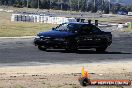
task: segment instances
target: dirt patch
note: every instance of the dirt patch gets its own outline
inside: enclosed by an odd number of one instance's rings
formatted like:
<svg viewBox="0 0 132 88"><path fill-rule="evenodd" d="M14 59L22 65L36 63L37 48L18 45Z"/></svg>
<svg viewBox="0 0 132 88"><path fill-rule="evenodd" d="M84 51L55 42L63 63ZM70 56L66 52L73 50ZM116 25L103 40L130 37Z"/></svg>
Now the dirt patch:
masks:
<svg viewBox="0 0 132 88"><path fill-rule="evenodd" d="M119 62L113 63L115 62L111 62L109 63L94 63L90 64L72 65L60 65L42 66L38 66L12 67L4 67L0 68L0 88L81 88L83 87L79 84L78 79L81 75L81 69L83 65L87 71L88 71L90 75L90 79L128 79L132 80L132 72L131 68L132 62ZM132 86L89 86L89 88L131 88Z"/></svg>
<svg viewBox="0 0 132 88"><path fill-rule="evenodd" d="M81 88L83 87L79 84L78 79L81 74L79 73L72 73L70 74L44 74L38 75L40 74L36 75L28 75L24 74L19 76L12 75L8 76L6 74L0 75L0 88ZM126 78L132 79L132 75L131 73L115 74L105 74L99 75L101 74L96 74L90 73L90 77L93 79L128 79ZM87 87L94 88L132 88L129 86L89 86Z"/></svg>

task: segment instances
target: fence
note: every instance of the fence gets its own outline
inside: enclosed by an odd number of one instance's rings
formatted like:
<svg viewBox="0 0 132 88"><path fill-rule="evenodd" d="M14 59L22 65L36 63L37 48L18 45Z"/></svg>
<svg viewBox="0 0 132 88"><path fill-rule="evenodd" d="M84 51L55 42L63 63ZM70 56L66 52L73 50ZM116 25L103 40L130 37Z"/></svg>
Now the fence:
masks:
<svg viewBox="0 0 132 88"><path fill-rule="evenodd" d="M76 22L76 20L77 19L73 18L59 17L47 16L43 14L44 15L27 14L12 14L11 19L11 21L15 21L28 22L32 22L45 23L58 24L64 23L67 22Z"/></svg>

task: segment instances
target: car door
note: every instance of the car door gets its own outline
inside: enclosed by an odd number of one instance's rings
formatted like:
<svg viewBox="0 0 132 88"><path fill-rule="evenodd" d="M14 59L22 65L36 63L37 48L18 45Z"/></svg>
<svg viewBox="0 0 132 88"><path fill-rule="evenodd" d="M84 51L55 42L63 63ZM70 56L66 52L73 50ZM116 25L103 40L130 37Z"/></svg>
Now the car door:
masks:
<svg viewBox="0 0 132 88"><path fill-rule="evenodd" d="M101 34L102 31L97 27L93 25L92 27L91 34L92 32L92 36L93 42L92 40L93 44L92 42L93 46L97 46L101 44L102 40L101 39L102 35Z"/></svg>
<svg viewBox="0 0 132 88"><path fill-rule="evenodd" d="M90 26L87 24L85 24L81 26L80 29L80 30L78 34L78 45L81 46L86 46L86 47L94 45L93 44L93 36L90 30L91 30Z"/></svg>

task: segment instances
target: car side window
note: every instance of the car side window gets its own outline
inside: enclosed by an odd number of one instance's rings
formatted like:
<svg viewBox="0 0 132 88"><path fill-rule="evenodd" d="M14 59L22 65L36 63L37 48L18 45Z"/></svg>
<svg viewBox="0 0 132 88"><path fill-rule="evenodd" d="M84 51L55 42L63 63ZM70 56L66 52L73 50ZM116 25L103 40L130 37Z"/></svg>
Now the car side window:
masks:
<svg viewBox="0 0 132 88"><path fill-rule="evenodd" d="M80 27L80 25L78 24L69 24L68 27L69 31L75 32L76 30L77 32Z"/></svg>
<svg viewBox="0 0 132 88"><path fill-rule="evenodd" d="M99 28L94 25L88 24L83 24L81 27L81 33L86 34L93 33L97 33L101 31Z"/></svg>
<svg viewBox="0 0 132 88"><path fill-rule="evenodd" d="M60 26L59 29L60 30L64 31L62 30L68 30L67 25L69 24L64 24Z"/></svg>
<svg viewBox="0 0 132 88"><path fill-rule="evenodd" d="M101 31L99 28L93 25L92 27L92 31L93 33L97 33Z"/></svg>
<svg viewBox="0 0 132 88"><path fill-rule="evenodd" d="M86 24L85 24L83 25L82 25L81 29L81 33L85 33L86 34L90 33L91 29L91 26L90 26Z"/></svg>
<svg viewBox="0 0 132 88"><path fill-rule="evenodd" d="M67 25L69 24L64 23L62 24L61 24L58 26L56 28L57 31L68 31Z"/></svg>

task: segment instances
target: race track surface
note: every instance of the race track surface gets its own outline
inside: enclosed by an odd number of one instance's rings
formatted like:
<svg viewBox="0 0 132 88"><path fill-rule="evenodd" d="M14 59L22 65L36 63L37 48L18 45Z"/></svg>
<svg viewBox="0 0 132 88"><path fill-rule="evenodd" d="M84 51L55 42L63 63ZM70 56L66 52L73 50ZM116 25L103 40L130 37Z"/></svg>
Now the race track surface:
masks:
<svg viewBox="0 0 132 88"><path fill-rule="evenodd" d="M0 65L3 66L13 66L17 65L21 66L30 65L40 65L57 64L78 64L85 63L102 62L120 61L124 60L122 61L132 60L132 38L131 34L118 34L114 33L113 39L113 43L112 44L107 50L105 53L98 53L94 51L96 50L80 50L76 52L69 53L63 50L58 50L50 49L46 51L41 51L37 49L38 48L33 45L33 38L29 39L0 39Z"/></svg>

